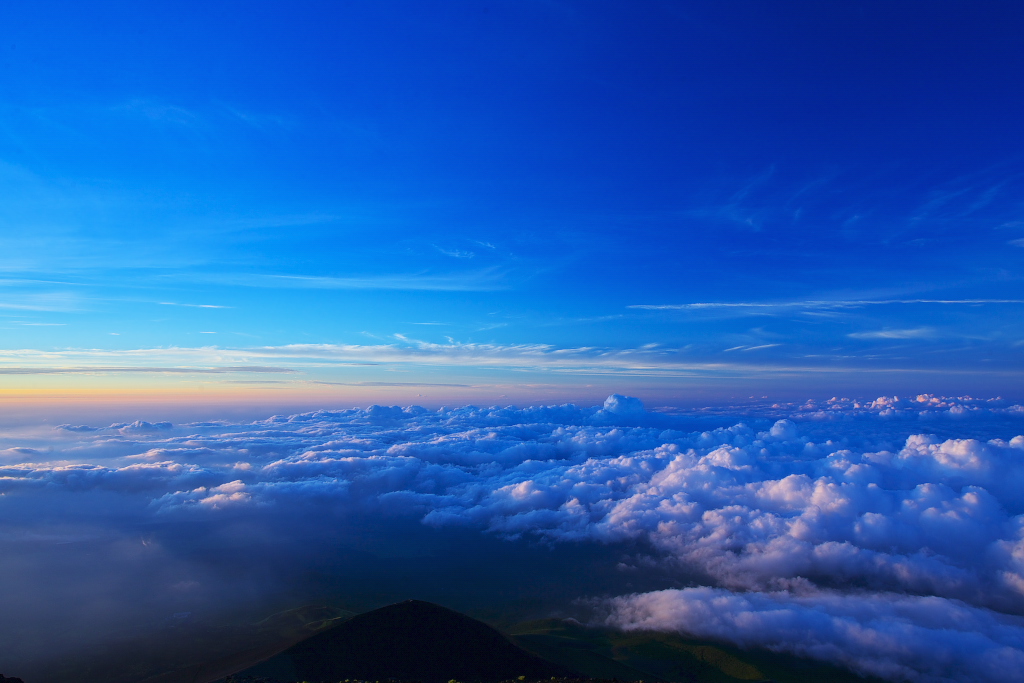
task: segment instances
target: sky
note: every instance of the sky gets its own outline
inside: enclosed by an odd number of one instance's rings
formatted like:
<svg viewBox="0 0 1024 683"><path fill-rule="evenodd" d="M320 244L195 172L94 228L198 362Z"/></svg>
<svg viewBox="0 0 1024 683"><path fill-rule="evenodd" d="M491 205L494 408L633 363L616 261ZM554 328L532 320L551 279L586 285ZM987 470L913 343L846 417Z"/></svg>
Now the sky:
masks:
<svg viewBox="0 0 1024 683"><path fill-rule="evenodd" d="M0 6L0 348L0 394L13 411L31 403L44 413L63 401L293 406L600 401L614 391L640 396L651 405L676 406L765 396L790 399L920 393L1021 396L1024 345L1022 91L1024 9L1017 3L589 2L80 3L8 2Z"/></svg>
<svg viewBox="0 0 1024 683"><path fill-rule="evenodd" d="M196 656L169 635L236 631L281 609L320 603L358 612L409 598L428 599L499 624L554 615L621 629L652 629L819 660L898 683L1009 681L1024 668L1024 151L1019 130L1024 119L1024 4L1017 2L491 2L0 2L0 606L0 671L38 683L72 683L99 658L112 667L156 648Z"/></svg>

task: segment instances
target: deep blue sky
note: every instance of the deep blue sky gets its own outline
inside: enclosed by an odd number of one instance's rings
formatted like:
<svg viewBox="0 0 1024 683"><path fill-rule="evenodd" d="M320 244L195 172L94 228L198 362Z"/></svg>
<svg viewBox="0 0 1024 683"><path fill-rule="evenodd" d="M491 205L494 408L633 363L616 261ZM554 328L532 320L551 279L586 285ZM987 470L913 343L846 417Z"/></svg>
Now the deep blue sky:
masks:
<svg viewBox="0 0 1024 683"><path fill-rule="evenodd" d="M129 385L140 391L335 391L353 400L383 392L395 401L581 399L615 390L669 403L704 397L942 392L1021 395L1024 343L1024 160L1020 122L1024 120L1024 5L1017 2L620 2L44 3L0 3L0 367L0 392L86 392ZM293 372L123 372L116 368L203 370L242 366Z"/></svg>

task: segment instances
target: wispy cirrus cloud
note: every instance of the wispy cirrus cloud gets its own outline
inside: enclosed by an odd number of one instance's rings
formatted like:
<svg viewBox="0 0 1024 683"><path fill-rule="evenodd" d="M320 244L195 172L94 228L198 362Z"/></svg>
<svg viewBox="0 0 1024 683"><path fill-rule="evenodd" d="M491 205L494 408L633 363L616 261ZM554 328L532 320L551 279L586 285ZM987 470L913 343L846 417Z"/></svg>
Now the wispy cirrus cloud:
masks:
<svg viewBox="0 0 1024 683"><path fill-rule="evenodd" d="M0 298L0 309L18 311L65 312L79 309L83 303L81 297L67 292L33 292Z"/></svg>
<svg viewBox="0 0 1024 683"><path fill-rule="evenodd" d="M939 305L978 305L1001 304L1024 304L1024 299L888 299L886 300L811 300L772 302L700 302L676 304L637 304L626 306L631 309L652 310L693 310L716 309L788 310L803 309L847 309L871 306L924 304Z"/></svg>
<svg viewBox="0 0 1024 683"><path fill-rule="evenodd" d="M777 343L773 343L771 344L764 344L760 345L748 346L743 345L732 347L724 350L724 352L739 351L751 351L777 347L781 345Z"/></svg>
<svg viewBox="0 0 1024 683"><path fill-rule="evenodd" d="M220 309L231 308L224 305L202 304L181 303L173 302L159 302L159 305L182 307L214 309Z"/></svg>
<svg viewBox="0 0 1024 683"><path fill-rule="evenodd" d="M927 339L938 337L937 331L931 328L924 327L919 328L905 329L888 329L873 331L851 333L846 336L856 339L888 339L892 340Z"/></svg>
<svg viewBox="0 0 1024 683"><path fill-rule="evenodd" d="M0 375L44 375L110 373L161 373L184 374L267 373L295 373L294 369L289 368L265 366L186 367L151 367L129 366L90 366L68 367L0 367Z"/></svg>
<svg viewBox="0 0 1024 683"><path fill-rule="evenodd" d="M335 386L374 387L426 387L469 388L473 386L469 384L447 383L409 382L380 382L376 381L354 382L340 382L318 381L312 381L311 384Z"/></svg>
<svg viewBox="0 0 1024 683"><path fill-rule="evenodd" d="M493 267L458 273L433 274L425 272L400 274L384 274L346 277L276 274L255 274L245 273L210 275L188 275L187 279L224 285L276 289L385 290L424 291L496 291L508 288L505 270Z"/></svg>
<svg viewBox="0 0 1024 683"><path fill-rule="evenodd" d="M445 248L435 245L434 246L436 250L443 254L454 258L467 259L473 258L477 255L471 251L454 248Z"/></svg>
<svg viewBox="0 0 1024 683"><path fill-rule="evenodd" d="M694 378L728 377L737 378L776 377L850 372L851 355L844 358L843 365L830 365L826 359L809 365L784 356L771 361L725 361L711 353L701 354L688 349L644 346L629 348L593 347L559 347L547 344L526 344L432 343L395 335L396 343L372 344L296 344L242 348L228 348L215 346L125 349L68 349L50 352L30 349L0 351L0 374L33 374L142 372L197 373L302 371L314 375L334 367L446 368L587 375ZM949 370L916 365L903 359L880 365L875 358L858 366L861 372L956 373L1013 375L1016 371L1010 368ZM783 344L753 344L727 349L738 352L766 350ZM288 370L265 370L271 367Z"/></svg>
<svg viewBox="0 0 1024 683"><path fill-rule="evenodd" d="M194 111L183 107L152 99L142 99L138 98L110 107L109 111L142 118L155 123L164 124L170 124L187 127L194 127L203 123L202 118Z"/></svg>

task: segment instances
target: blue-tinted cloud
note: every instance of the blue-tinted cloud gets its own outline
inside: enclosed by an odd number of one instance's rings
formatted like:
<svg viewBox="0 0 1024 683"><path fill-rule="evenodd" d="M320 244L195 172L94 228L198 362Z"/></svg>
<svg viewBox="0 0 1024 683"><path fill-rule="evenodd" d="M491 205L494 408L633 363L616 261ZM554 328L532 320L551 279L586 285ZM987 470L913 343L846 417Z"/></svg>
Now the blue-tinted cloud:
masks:
<svg viewBox="0 0 1024 683"><path fill-rule="evenodd" d="M735 593L715 588L690 588L624 596L607 601L601 606L609 612L604 623L626 629L677 630L707 639L728 641L744 647L756 646L842 664L860 673L897 681L1003 681L1024 665L1024 619L972 607L957 601L902 594L878 593L855 595L815 590Z"/></svg>
<svg viewBox="0 0 1024 683"><path fill-rule="evenodd" d="M1024 621L1011 615L1024 615L1024 435L1024 407L1006 401L935 397L848 399L759 408L740 424L701 412L676 416L647 412L639 400L614 394L601 407L461 408L434 410L380 406L275 417L247 424L116 423L108 426L63 426L49 436L39 432L0 454L0 504L16 512L17 525L39 531L66 526L65 516L49 510L75 510L80 522L109 533L145 527L168 553L193 529L248 524L265 529L275 553L292 554L293 538L316 538L350 515L382 528L416 522L423 530L462 530L515 543L606 547L625 583L650 570L709 588L639 594L593 604L613 623L630 628L654 627L796 652L898 680L904 674L921 681L964 680L971 650L984 660L974 680L1001 680L1024 654ZM902 628L908 633L904 648L869 647ZM950 627L974 645L947 651ZM720 604L718 621L703 622L698 616ZM623 559L623 547L644 549ZM957 438L929 436L936 428ZM810 640L799 636L810 627L817 635ZM243 552L239 561L262 563ZM205 578L212 591L221 579Z"/></svg>

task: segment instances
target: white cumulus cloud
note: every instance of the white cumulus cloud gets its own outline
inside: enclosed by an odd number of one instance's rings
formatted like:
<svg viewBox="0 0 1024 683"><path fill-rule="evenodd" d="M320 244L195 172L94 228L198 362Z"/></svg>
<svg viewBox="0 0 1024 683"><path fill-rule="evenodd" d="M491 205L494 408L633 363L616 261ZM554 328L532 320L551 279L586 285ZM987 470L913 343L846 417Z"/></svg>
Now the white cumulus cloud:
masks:
<svg viewBox="0 0 1024 683"><path fill-rule="evenodd" d="M390 406L312 412L245 423L120 422L108 426L70 425L8 442L0 453L0 510L28 533L66 535L70 520L89 527L89 533L149 534L167 554L192 542L198 528L212 535L241 527L255 530L274 553L317 565L317 543L357 519L387 543L391 527L470 531L479 537L565 548L600 548L623 573L619 593L627 594L630 575L655 569L664 590L622 596L604 604L607 621L626 628L661 628L811 656L895 680L944 681L1009 679L1024 655L1024 456L1024 409L1005 400L926 395L755 406L741 419L727 409L672 415L649 412L637 398L613 395L600 407L555 406L428 409ZM234 550L247 567L267 562L265 551ZM180 550L183 563L213 550ZM17 576L7 578L6 590L17 590ZM705 586L675 591L672 584ZM10 552L24 552L0 536Z"/></svg>

